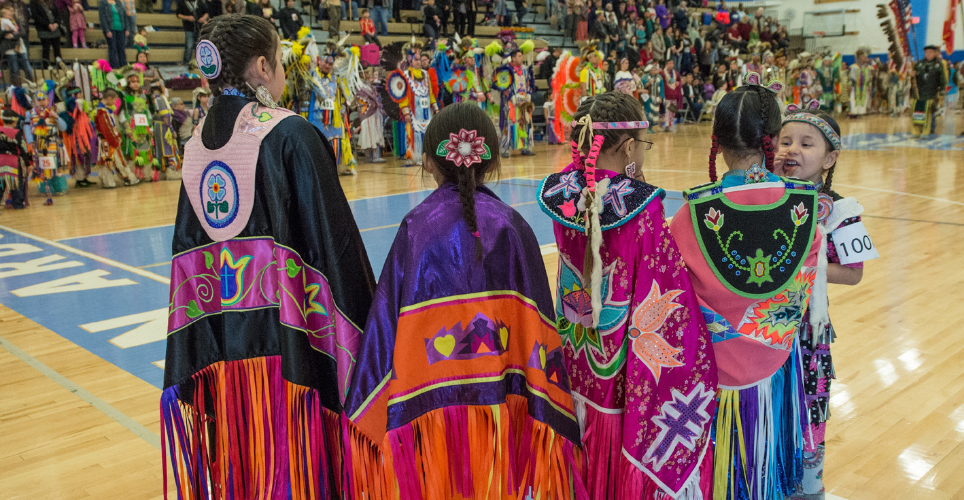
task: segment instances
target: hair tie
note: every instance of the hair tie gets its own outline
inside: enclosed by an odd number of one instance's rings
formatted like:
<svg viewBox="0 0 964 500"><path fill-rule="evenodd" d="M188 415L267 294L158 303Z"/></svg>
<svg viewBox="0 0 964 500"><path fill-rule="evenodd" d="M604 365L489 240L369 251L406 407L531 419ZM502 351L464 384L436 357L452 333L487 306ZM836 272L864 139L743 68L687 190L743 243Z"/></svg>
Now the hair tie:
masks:
<svg viewBox="0 0 964 500"><path fill-rule="evenodd" d="M590 141L592 141L594 136L593 129L593 122L591 117L588 113L572 124L573 126L582 125L579 135L577 147L581 150L585 142L586 135L588 131Z"/></svg>
<svg viewBox="0 0 964 500"><path fill-rule="evenodd" d="M778 80L774 79L769 80L764 86L761 75L755 72L748 72L746 80L748 86L758 87L768 91L776 95L784 89L784 84Z"/></svg>
<svg viewBox="0 0 964 500"><path fill-rule="evenodd" d="M803 107L798 106L794 103L788 104L786 108L787 113L794 113L802 111L816 111L820 106L820 102L816 99L812 99L803 105Z"/></svg>
<svg viewBox="0 0 964 500"><path fill-rule="evenodd" d="M480 238L480 233L479 231L475 231L475 232L471 234L476 238Z"/></svg>
<svg viewBox="0 0 964 500"><path fill-rule="evenodd" d="M461 129L458 134L454 133L449 133L449 139L441 141L437 147L436 154L455 164L456 167L461 166L468 168L477 163L482 163L482 161L491 159L491 152L489 147L485 143L485 138L478 135L477 130L471 130Z"/></svg>

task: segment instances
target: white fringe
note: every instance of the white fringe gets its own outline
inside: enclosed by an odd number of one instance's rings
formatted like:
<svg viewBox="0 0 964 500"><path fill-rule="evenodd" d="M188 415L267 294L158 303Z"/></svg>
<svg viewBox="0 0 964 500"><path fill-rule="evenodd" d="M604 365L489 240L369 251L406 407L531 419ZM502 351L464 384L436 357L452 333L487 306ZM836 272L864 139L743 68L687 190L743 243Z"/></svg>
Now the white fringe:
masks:
<svg viewBox="0 0 964 500"><path fill-rule="evenodd" d="M593 317L593 329L598 327L602 306L602 292L601 288L602 262L600 252L602 241L602 234L599 217L604 208L603 198L607 195L610 181L606 178L596 183L596 191L591 208L587 213L587 221L591 216L590 227L590 242L593 260L593 266L591 276L591 288L590 292Z"/></svg>
<svg viewBox="0 0 964 500"><path fill-rule="evenodd" d="M810 303L809 303L811 335L816 336L821 335L827 324L829 324L827 287L828 289L827 274L828 261L827 252L827 239L828 233L823 224L817 224L817 227L822 237L820 246L818 250L818 264L814 281L811 291Z"/></svg>

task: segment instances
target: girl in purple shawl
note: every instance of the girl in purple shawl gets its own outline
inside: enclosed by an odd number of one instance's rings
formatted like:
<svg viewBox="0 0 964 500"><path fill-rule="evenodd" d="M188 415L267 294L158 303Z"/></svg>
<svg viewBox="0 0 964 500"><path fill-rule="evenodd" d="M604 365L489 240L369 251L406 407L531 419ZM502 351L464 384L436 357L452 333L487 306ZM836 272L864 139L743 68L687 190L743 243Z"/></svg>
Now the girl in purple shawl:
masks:
<svg viewBox="0 0 964 500"><path fill-rule="evenodd" d="M708 332L685 267L665 222L662 201L664 190L646 183L641 169L644 153L653 144L643 138L647 124L641 103L628 94L611 92L588 98L578 108L572 130L573 162L562 171L545 178L539 190L540 207L552 218L559 251L558 285L556 302L557 328L561 334L588 467L587 486L592 499L710 498L712 481L710 426L716 405L717 370Z"/></svg>
<svg viewBox="0 0 964 500"><path fill-rule="evenodd" d="M560 339L556 331L549 285L538 242L523 218L483 185L485 177L499 171L499 137L491 120L476 104L467 102L446 107L428 124L422 161L440 187L403 218L378 284L346 406L346 469L350 474L348 488L360 499L521 498L529 493L536 498L584 498L578 451L579 434Z"/></svg>

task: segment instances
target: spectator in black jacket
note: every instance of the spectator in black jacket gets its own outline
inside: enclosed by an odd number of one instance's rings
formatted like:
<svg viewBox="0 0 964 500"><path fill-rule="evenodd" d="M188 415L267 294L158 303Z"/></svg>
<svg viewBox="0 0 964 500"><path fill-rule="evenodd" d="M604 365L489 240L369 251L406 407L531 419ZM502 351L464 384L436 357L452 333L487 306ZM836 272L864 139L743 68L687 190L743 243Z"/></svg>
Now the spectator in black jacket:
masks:
<svg viewBox="0 0 964 500"><path fill-rule="evenodd" d="M278 20L282 33L284 39L295 40L298 32L304 24L302 18L303 12L294 8L294 0L286 0L284 8L274 14L274 19Z"/></svg>
<svg viewBox="0 0 964 500"><path fill-rule="evenodd" d="M562 53L561 47L557 46L553 48L552 47L550 55L545 58L540 64L538 73L536 79L544 79L548 80L552 78L555 66Z"/></svg>
<svg viewBox="0 0 964 500"><path fill-rule="evenodd" d="M688 111L683 121L696 121L700 115L704 102L703 89L693 84L693 74L688 74L683 76L682 95L688 107Z"/></svg>
<svg viewBox="0 0 964 500"><path fill-rule="evenodd" d="M30 9L34 22L35 27L42 46L42 60L46 62L48 67L53 65L55 61L60 61L61 57L61 42L62 30L61 25L62 11L50 0L34 0L30 5ZM50 58L51 47L53 51L54 60Z"/></svg>
<svg viewBox="0 0 964 500"><path fill-rule="evenodd" d="M441 26L440 15L438 10L435 6L435 0L424 0L423 5L423 28L424 34L429 40L428 47L434 47L434 42L439 35L439 30Z"/></svg>

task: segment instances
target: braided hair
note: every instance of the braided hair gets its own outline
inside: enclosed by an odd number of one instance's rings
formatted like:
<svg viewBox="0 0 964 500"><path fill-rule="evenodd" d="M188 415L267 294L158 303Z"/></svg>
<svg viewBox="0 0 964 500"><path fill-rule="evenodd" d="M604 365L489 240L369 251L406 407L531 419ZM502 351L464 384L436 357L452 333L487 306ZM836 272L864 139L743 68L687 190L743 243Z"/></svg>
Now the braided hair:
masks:
<svg viewBox="0 0 964 500"><path fill-rule="evenodd" d="M601 296L601 287L602 259L600 253L602 239L599 217L602 205L597 197L605 195L596 192L595 173L595 165L598 157L611 151L624 143L626 138L636 139L639 129L611 129L589 130L590 122L621 122L642 121L645 116L642 104L632 96L618 91L612 91L586 98L577 108L571 133L573 160L577 168L584 169L587 189L585 199L587 225L586 230L587 242L584 253L583 270L583 280L584 288L590 291L593 314L593 327L598 325L602 307Z"/></svg>
<svg viewBox="0 0 964 500"><path fill-rule="evenodd" d="M246 74L249 62L254 58L263 56L273 68L276 63L277 48L280 41L275 28L269 21L262 17L238 14L216 16L202 28L199 41L208 40L214 44L220 54L222 67L220 74L215 78L209 80L210 86L218 95L223 89L232 87L238 91L247 95L253 93L246 83Z"/></svg>
<svg viewBox="0 0 964 500"><path fill-rule="evenodd" d="M457 184L464 219L476 243L476 259L482 259L482 246L475 208L475 193L478 185L483 184L487 175L497 175L500 168L499 137L492 120L475 103L465 102L447 106L434 116L426 129L423 141L423 153L429 163L443 176L446 182ZM457 165L443 157L436 154L438 146L442 141L449 140L451 133L457 133L463 129L470 131L476 131L477 137L482 137L489 149L491 158L481 160L481 163L474 163L469 167Z"/></svg>
<svg viewBox="0 0 964 500"><path fill-rule="evenodd" d="M571 131L570 139L578 144L580 136L589 137L589 131L583 132L584 124L579 122L581 118L588 115L593 122L617 122L640 121L645 119L643 106L639 101L630 95L620 92L612 91L586 98L579 106L574 116L574 124ZM594 136L602 135L605 139L600 153L604 153L621 144L625 138L636 138L639 131L638 129L604 129L592 131ZM587 154L592 146L592 141L586 139L580 146L582 154Z"/></svg>
<svg viewBox="0 0 964 500"><path fill-rule="evenodd" d="M755 85L740 87L726 94L718 105L713 125L713 135L715 142L710 155L710 179L715 182L717 178L715 166L715 158L718 153L724 151L742 158L748 157L762 151L766 168L772 172L775 154L773 138L779 134L782 125L780 109L773 94L762 86Z"/></svg>

